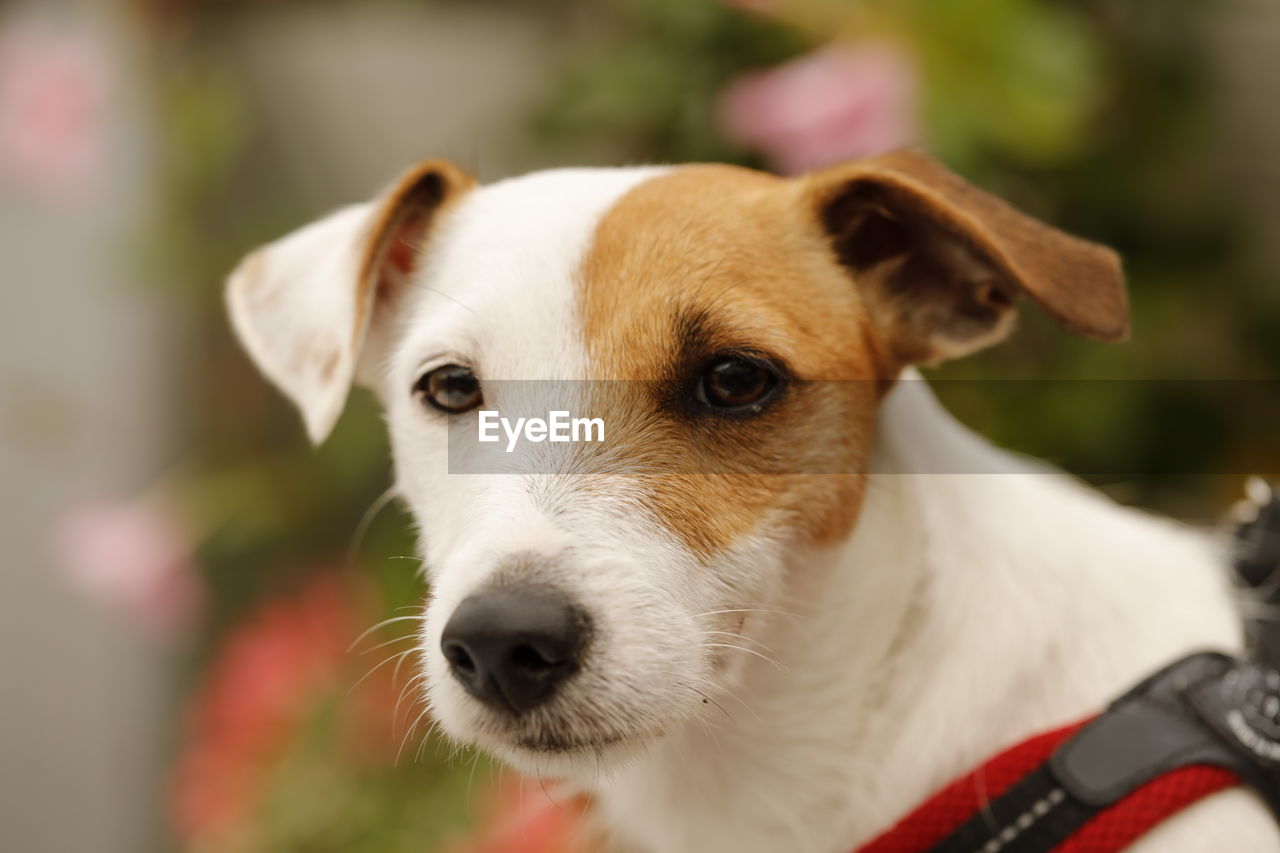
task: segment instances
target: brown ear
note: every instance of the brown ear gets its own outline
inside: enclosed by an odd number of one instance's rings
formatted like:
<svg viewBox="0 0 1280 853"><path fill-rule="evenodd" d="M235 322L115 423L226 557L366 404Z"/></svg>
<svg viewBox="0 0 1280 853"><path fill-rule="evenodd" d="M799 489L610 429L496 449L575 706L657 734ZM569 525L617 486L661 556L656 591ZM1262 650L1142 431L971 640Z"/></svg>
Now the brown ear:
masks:
<svg viewBox="0 0 1280 853"><path fill-rule="evenodd" d="M1012 326L1014 299L1024 294L1036 302L1063 328L1094 340L1119 341L1129 334L1128 306L1120 260L1112 250L1073 237L1023 214L1001 200L974 187L922 153L903 150L806 177L817 204L818 214L838 257L865 289L873 312L899 365L930 363L966 354L1002 339Z"/></svg>
<svg viewBox="0 0 1280 853"><path fill-rule="evenodd" d="M474 181L446 161L428 161L407 172L394 186L373 201L347 207L251 253L232 274L227 287L228 306L237 335L264 374L300 408L310 436L317 443L327 435L341 411L351 383L363 365L374 364L385 328L385 307L395 301L416 264L431 221L450 199L460 196Z"/></svg>

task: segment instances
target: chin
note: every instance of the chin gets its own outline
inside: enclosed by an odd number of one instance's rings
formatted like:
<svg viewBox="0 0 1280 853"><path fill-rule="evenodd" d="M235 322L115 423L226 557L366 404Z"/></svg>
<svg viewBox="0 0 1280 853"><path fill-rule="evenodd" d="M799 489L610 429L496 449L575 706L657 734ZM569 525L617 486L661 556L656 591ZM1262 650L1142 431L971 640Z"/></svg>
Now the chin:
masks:
<svg viewBox="0 0 1280 853"><path fill-rule="evenodd" d="M593 780L633 761L664 735L666 728L655 715L629 720L617 712L602 718L570 704L557 703L556 709L541 709L519 716L495 712L451 691L448 698L436 695L436 717L445 732L455 740L494 755L519 772L538 777Z"/></svg>
<svg viewBox="0 0 1280 853"><path fill-rule="evenodd" d="M488 751L497 756L519 772L538 777L548 776L573 781L578 779L593 780L605 775L639 757L659 735L585 737L548 733L539 737L528 737L480 744Z"/></svg>

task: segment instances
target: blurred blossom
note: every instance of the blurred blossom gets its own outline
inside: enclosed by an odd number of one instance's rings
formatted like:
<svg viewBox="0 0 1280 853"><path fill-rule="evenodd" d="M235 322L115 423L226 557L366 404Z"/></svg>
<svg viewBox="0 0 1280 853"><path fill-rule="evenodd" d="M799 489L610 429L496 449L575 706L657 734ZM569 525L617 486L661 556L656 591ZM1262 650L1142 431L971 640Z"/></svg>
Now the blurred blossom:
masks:
<svg viewBox="0 0 1280 853"><path fill-rule="evenodd" d="M144 498L129 502L87 505L71 511L60 520L55 529L55 545L70 580L77 587L115 607L159 637L171 637L193 624L199 614L205 592L193 560L193 545L183 525L165 508Z"/></svg>
<svg viewBox="0 0 1280 853"><path fill-rule="evenodd" d="M888 44L866 44L855 46L831 46L765 72L744 75L731 85L721 100L721 117L727 134L736 141L764 152L776 169L784 173L797 173L883 152L917 142L919 132L917 111L918 69L908 54Z"/></svg>
<svg viewBox="0 0 1280 853"><path fill-rule="evenodd" d="M591 834L585 827L589 801L557 789L549 783L509 778L495 788L493 797L486 810L490 813L483 822L486 827L475 840L449 850L449 853L582 853L595 847L591 843Z"/></svg>
<svg viewBox="0 0 1280 853"><path fill-rule="evenodd" d="M174 825L182 841L214 845L214 849L233 849L228 839L253 837L254 806L261 801L273 767L287 755L304 723L330 703L336 703L340 725L337 735L346 760L393 762L398 739L392 719L395 700L390 667L382 666L360 684L360 694L351 696L352 686L379 661L348 653L358 620L353 600L362 599L327 571L315 577L296 595L269 601L231 630L208 667L203 681L189 703L185 719L184 746L176 767L171 804Z"/></svg>
<svg viewBox="0 0 1280 853"><path fill-rule="evenodd" d="M100 165L105 145L107 81L111 70L101 46L82 33L60 31L51 24L13 18L0 26L0 171L37 190L58 195L84 186Z"/></svg>

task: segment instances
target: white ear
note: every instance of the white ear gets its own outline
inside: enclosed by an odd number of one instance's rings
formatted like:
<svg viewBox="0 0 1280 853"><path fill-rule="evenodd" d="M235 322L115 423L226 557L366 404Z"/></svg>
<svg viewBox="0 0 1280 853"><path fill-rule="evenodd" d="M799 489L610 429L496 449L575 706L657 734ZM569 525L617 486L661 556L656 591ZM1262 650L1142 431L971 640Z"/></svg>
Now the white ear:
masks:
<svg viewBox="0 0 1280 853"><path fill-rule="evenodd" d="M228 283L227 300L232 322L241 342L262 371L301 410L309 436L317 444L325 438L340 415L352 380L361 330L356 327L360 245L372 214L373 204L350 206L253 252L235 269Z"/></svg>
<svg viewBox="0 0 1280 853"><path fill-rule="evenodd" d="M315 444L324 440L341 414L377 306L395 303L389 290L398 288L412 272L430 220L445 201L471 185L471 180L448 163L432 161L419 165L401 179L393 189L375 201L344 208L249 254L231 275L225 295L234 330L259 368L301 411L309 437Z"/></svg>

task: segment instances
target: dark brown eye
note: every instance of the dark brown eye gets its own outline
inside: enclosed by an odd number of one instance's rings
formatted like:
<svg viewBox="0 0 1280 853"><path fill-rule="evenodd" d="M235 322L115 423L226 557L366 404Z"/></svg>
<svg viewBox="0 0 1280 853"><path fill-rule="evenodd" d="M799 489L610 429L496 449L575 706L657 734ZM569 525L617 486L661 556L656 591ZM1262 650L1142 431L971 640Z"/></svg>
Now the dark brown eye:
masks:
<svg viewBox="0 0 1280 853"><path fill-rule="evenodd" d="M431 406L448 413L462 413L478 407L483 401L479 380L470 369L459 365L449 364L435 369L423 375L415 385L414 392L422 395Z"/></svg>
<svg viewBox="0 0 1280 853"><path fill-rule="evenodd" d="M779 374L770 366L760 361L742 356L723 356L711 361L704 370L699 380L697 391L700 401L715 409L730 411L737 410L747 410L763 404L779 384Z"/></svg>

